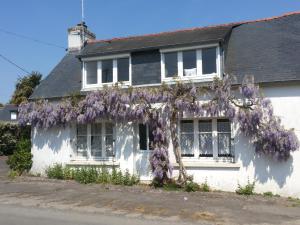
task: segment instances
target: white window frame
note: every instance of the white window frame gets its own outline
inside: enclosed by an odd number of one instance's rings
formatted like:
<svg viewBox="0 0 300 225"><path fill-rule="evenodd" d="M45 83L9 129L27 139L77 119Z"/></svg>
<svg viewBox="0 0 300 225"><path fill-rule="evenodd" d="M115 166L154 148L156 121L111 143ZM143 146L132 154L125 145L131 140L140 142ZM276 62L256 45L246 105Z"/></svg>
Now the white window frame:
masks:
<svg viewBox="0 0 300 225"><path fill-rule="evenodd" d="M171 83L177 80L188 81L192 80L201 82L212 81L214 77L218 77L221 78L221 55L220 48L219 44L212 44L208 45L192 46L188 47L176 48L161 49L160 51L161 55L161 78L162 82L166 82ZM208 74L202 74L202 49L206 48L210 48L211 47L215 47L216 49L216 68L217 72L216 73ZM182 52L187 50L195 50L196 52L196 58L197 74L193 76L184 76L183 67L183 56ZM165 53L169 53L172 52L177 52L177 60L178 76L176 77L166 77L165 63L165 59L164 55Z"/></svg>
<svg viewBox="0 0 300 225"><path fill-rule="evenodd" d="M218 141L217 120L220 119L228 119L226 118L185 118L178 121L178 129L179 145L181 142L180 143L181 133L181 127L180 125L181 121L186 120L191 120L193 121L194 133L194 147L193 145L194 156L188 157L190 156L182 156L182 160L187 162L192 161L205 161L209 162L213 161L232 162L234 162L234 155L228 156L229 157L223 156L218 157ZM200 135L199 126L199 121L204 121L206 120L211 120L212 122L212 135L213 153L213 157L209 157L201 156L200 158L199 133ZM231 139L230 141L232 142L233 137L233 133L232 126L231 124ZM233 145L231 144L231 148L233 148ZM232 153L233 149L231 149Z"/></svg>
<svg viewBox="0 0 300 225"><path fill-rule="evenodd" d="M11 111L10 114L11 121L12 120L14 121L17 120L17 112L16 111Z"/></svg>
<svg viewBox="0 0 300 225"><path fill-rule="evenodd" d="M138 150L142 152L150 152L154 151L149 148L150 143L149 132L149 125L147 124L145 124L146 128L146 136L147 140L146 141L147 145L147 149L141 149L140 146L140 134L139 136L140 132L139 128L140 122L138 125L137 123L138 139L137 137L138 141L137 139L138 143L137 141L138 145Z"/></svg>
<svg viewBox="0 0 300 225"><path fill-rule="evenodd" d="M86 157L77 155L77 125L75 126L76 128L76 132L75 136L76 136L75 140L76 146L75 144L74 154L72 158L72 160L81 161L114 161L115 157L116 156L106 156L106 129L105 125L109 122L107 121L103 122L94 122L101 124L101 144L102 156L100 157L96 157L92 156L91 140L92 134L91 124L87 124L87 147L86 152L87 150L87 155ZM116 139L116 133L115 128L116 126L113 122L113 150L116 155L115 141Z"/></svg>
<svg viewBox="0 0 300 225"><path fill-rule="evenodd" d="M132 83L132 67L131 58L130 54L118 54L120 55L115 55L99 57L89 57L91 58L82 59L82 91L87 91L92 90L106 86L110 86L116 84L116 83L121 84L121 88L122 87L130 86ZM122 59L120 58L129 58L129 81L126 81L118 82L118 70L117 63L118 59ZM113 82L107 83L102 83L102 60L112 60L113 62ZM87 62L91 62L93 61L97 62L97 84L87 84L87 77L86 64Z"/></svg>

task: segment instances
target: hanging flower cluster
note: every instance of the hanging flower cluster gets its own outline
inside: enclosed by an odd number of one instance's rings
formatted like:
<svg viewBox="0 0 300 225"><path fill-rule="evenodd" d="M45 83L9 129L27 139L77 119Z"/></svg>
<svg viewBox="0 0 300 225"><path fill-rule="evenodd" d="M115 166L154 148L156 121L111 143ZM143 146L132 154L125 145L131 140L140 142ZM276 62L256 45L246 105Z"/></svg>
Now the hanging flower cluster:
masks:
<svg viewBox="0 0 300 225"><path fill-rule="evenodd" d="M199 87L192 83L178 83L171 85L165 85L155 88L134 88L122 89L116 86L88 93L85 97L76 102L69 98L57 103L51 103L46 100L24 103L19 106L19 123L23 125L30 124L35 127L47 129L54 126L65 125L73 120L79 123L91 123L99 119L105 119L117 121L132 121L152 125L154 138L154 150L150 162L155 177L162 181L170 177L172 169L169 161L167 133L169 123L173 145L177 147L176 158L180 164L180 147L177 135L175 135L177 122L185 113L198 117L211 117L224 116L239 124L241 132L252 139L257 153L264 154L280 160L285 160L289 158L291 152L297 150L299 146L297 137L292 130L286 130L281 124L281 120L274 115L270 100L263 97L259 92L259 88L255 85L253 80L247 77L238 91L234 90L231 77L225 76L222 80L216 79L208 86Z"/></svg>

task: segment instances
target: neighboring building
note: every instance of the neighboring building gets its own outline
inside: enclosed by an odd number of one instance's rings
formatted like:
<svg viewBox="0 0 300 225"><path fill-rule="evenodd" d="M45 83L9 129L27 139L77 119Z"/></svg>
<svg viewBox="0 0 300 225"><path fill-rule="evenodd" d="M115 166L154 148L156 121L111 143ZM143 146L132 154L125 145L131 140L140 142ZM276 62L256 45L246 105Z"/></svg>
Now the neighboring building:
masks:
<svg viewBox="0 0 300 225"><path fill-rule="evenodd" d="M16 105L10 104L6 104L8 105L5 105L1 108L0 106L0 124L1 122L10 123L17 123L18 119L18 106Z"/></svg>
<svg viewBox="0 0 300 225"><path fill-rule="evenodd" d="M279 116L286 128L294 128L300 140L300 13L292 13L278 17L255 21L236 23L139 36L96 41L94 34L88 31L86 26L81 24L69 30L69 51L66 55L36 89L31 97L32 100L45 98L55 102L63 97L79 91L83 94L117 82L138 87L158 86L163 82L172 82L173 76L177 75L183 79L195 82L211 82L214 76L221 77L225 73L236 75L239 84L245 75L253 75L265 94L273 103L275 114ZM214 188L227 191L234 191L239 183L243 185L249 180L256 180L256 192L270 191L286 196L300 196L300 151L294 152L289 160L281 163L257 156L249 140L239 133L237 128L225 118L208 118L204 120L186 118L180 122L180 135L182 142L183 159L189 174L193 175L196 182L206 182ZM130 173L138 173L144 181L152 179L149 164L151 133L146 125L130 123L117 123L103 121L98 123L83 125L70 124L64 127L57 127L47 130L34 128L32 134L33 172L42 173L46 167L55 163L62 163L68 165L117 165L123 170L128 169ZM170 142L169 150L171 161L175 164L175 159ZM210 138L205 138L207 148L203 149L201 144L203 135ZM227 140L225 145L219 142L220 136ZM88 41L83 47L82 38Z"/></svg>

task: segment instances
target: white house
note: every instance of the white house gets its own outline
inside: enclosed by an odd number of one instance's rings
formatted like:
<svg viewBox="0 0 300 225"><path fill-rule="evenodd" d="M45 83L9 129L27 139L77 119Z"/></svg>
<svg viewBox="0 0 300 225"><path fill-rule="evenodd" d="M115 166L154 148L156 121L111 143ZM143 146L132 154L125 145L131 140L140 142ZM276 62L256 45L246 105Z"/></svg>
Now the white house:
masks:
<svg viewBox="0 0 300 225"><path fill-rule="evenodd" d="M31 97L32 101L42 98L55 102L75 92L86 93L117 82L136 87L158 86L163 82L170 82L175 74L183 80L188 80L196 83L209 82L216 76L222 78L223 73L234 74L240 84L245 75L252 75L263 90L265 96L271 100L276 115L280 117L286 128L294 128L299 140L300 138L300 13L291 13L282 16L260 20L197 28L154 34L97 41L94 34L90 32L85 24L80 24L68 30L69 51L52 71L36 89ZM237 127L225 118L208 118L204 120L188 118L180 122L180 137L189 141L181 144L183 160L189 174L193 175L196 182L206 182L213 188L226 191L235 191L238 184L245 185L248 179L256 182L256 192L271 191L279 195L300 197L300 151L295 151L287 162L279 162L263 157L257 157L250 141L240 133ZM93 124L78 125L73 123L63 127L55 127L47 130L32 128L32 144L33 162L32 173L42 173L49 166L55 163L61 163L65 165L114 165L131 173L140 174L141 180L148 181L152 179L149 161L151 150L150 144L152 136L147 126L133 123L115 123L111 121L100 121ZM201 147L201 138L204 134L210 136L206 150ZM174 176L178 173L171 143L169 149L170 158L175 167ZM217 141L221 134L229 140L227 146L222 145Z"/></svg>

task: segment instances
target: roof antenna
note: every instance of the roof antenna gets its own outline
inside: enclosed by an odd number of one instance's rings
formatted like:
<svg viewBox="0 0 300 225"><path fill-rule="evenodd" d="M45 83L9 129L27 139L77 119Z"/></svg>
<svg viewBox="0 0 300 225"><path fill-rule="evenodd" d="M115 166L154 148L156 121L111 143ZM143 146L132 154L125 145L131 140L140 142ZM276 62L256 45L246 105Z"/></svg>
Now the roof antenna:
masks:
<svg viewBox="0 0 300 225"><path fill-rule="evenodd" d="M85 26L84 17L84 0L81 0L81 27L82 31L81 32L81 36L82 46L84 46L85 39L84 34L85 36L84 31L84 24Z"/></svg>
<svg viewBox="0 0 300 225"><path fill-rule="evenodd" d="M81 0L81 10L82 24L84 21L84 0Z"/></svg>

